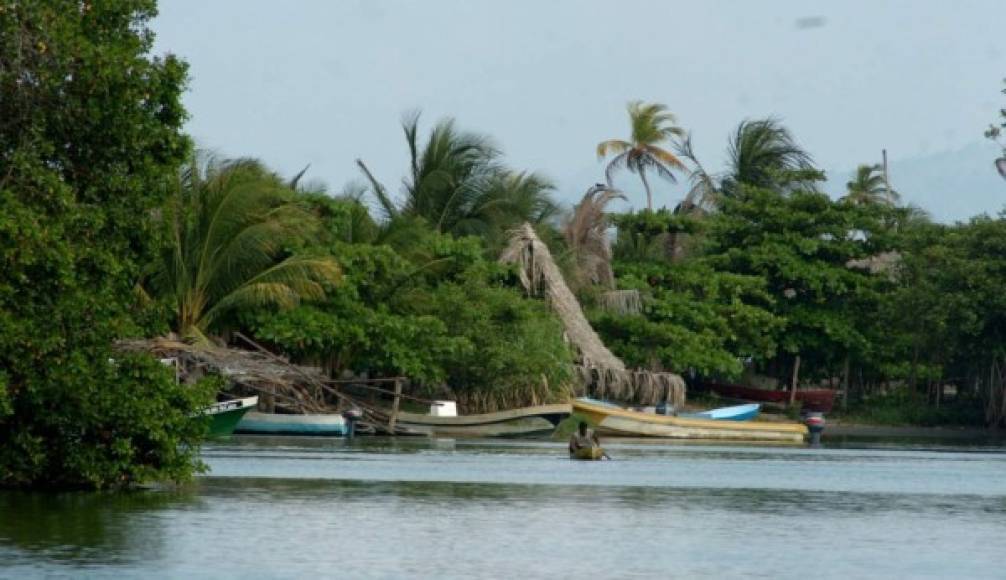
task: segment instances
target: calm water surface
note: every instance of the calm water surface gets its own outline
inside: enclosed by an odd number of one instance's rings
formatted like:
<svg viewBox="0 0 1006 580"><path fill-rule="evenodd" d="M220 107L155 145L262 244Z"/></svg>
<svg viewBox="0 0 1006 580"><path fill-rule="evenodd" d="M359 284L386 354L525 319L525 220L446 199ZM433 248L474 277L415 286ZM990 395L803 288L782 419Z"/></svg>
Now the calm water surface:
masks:
<svg viewBox="0 0 1006 580"><path fill-rule="evenodd" d="M303 577L376 578L427 577L452 578L762 577L767 578L1006 578L1006 447L995 441L912 442L842 440L822 449L700 446L636 442L608 443L612 462L570 462L561 444L543 441L387 440L380 439L334 440L241 437L204 449L212 473L184 490L150 490L124 494L60 494L0 493L0 577L288 578Z"/></svg>

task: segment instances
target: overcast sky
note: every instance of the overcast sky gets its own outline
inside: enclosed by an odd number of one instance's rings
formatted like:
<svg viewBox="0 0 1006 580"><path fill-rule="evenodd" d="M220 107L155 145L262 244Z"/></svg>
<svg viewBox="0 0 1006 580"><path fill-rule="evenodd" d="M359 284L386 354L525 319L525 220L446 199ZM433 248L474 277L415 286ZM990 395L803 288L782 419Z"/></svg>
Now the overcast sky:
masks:
<svg viewBox="0 0 1006 580"><path fill-rule="evenodd" d="M558 181L560 197L570 203L603 174L593 150L601 139L629 136L625 104L634 98L665 103L694 135L696 149L709 170L722 167L729 131L744 118L775 116L783 120L839 189L857 163L878 161L883 147L892 158L892 178L907 200L931 210L938 219L961 219L980 211L997 212L1006 200L1006 185L991 169L997 150L980 137L1006 99L999 93L1006 70L1006 0L912 1L712 1L700 2L581 0L434 1L326 0L163 0L154 26L158 52L173 52L190 62L192 83L184 100L191 114L188 129L201 145L229 156L254 155L287 175L311 163L309 176L326 182L334 190L359 177L353 159L362 157L380 179L396 191L407 166L407 151L399 124L404 112L421 108L427 126L442 116L454 116L463 128L492 135L515 168L538 170ZM636 208L646 203L636 179L620 180ZM681 197L681 188L662 186L655 203L672 205ZM921 177L925 169L939 174L941 181Z"/></svg>

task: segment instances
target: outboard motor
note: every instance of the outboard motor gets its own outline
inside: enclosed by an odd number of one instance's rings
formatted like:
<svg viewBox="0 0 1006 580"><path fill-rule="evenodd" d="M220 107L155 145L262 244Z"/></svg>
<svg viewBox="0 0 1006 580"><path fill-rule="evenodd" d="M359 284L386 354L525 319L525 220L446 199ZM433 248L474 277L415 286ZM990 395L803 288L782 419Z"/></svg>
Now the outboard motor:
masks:
<svg viewBox="0 0 1006 580"><path fill-rule="evenodd" d="M821 435L824 429L826 421L822 412L807 412L804 417L804 423L808 428L811 438L810 445L813 447L819 447L820 443Z"/></svg>
<svg viewBox="0 0 1006 580"><path fill-rule="evenodd" d="M346 422L347 429L346 438L353 438L355 433L355 426L357 421L362 418L363 414L359 408L354 406L341 413Z"/></svg>

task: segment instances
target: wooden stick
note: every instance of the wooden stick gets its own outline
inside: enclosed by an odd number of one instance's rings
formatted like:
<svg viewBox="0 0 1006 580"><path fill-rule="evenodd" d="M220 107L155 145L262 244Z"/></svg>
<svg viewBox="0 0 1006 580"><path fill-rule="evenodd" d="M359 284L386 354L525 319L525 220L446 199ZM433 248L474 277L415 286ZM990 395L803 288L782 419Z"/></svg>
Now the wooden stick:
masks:
<svg viewBox="0 0 1006 580"><path fill-rule="evenodd" d="M395 396L389 421L389 429L393 434L399 410L400 401L402 385L401 381L395 381Z"/></svg>

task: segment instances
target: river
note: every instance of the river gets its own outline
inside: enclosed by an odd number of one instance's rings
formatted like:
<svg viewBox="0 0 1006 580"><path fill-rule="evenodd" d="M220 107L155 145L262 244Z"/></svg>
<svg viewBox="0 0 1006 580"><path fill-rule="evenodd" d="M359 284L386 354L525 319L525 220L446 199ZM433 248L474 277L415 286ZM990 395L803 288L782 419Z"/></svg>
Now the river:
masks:
<svg viewBox="0 0 1006 580"><path fill-rule="evenodd" d="M359 438L355 440L239 437L205 447L203 455L212 472L183 489L159 489L122 493L48 493L0 492L0 577L289 578L578 578L1005 578L1006 574L1006 449L999 441L904 441L839 439L819 448L691 445L627 441L607 444L614 461L571 462L561 444L547 441L489 441Z"/></svg>

